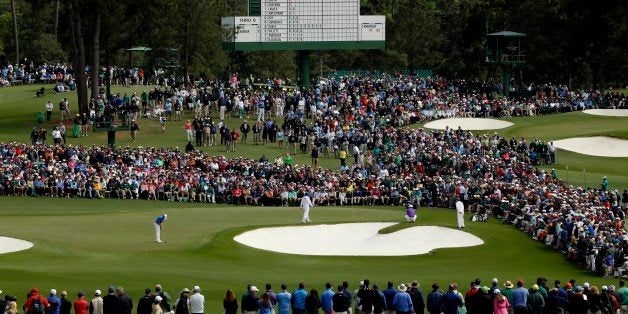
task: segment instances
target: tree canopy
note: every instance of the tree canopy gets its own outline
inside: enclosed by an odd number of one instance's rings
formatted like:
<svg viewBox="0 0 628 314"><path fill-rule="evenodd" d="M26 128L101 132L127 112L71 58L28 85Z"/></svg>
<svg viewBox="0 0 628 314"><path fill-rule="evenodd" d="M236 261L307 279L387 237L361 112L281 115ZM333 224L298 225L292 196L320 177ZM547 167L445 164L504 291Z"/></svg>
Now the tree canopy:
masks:
<svg viewBox="0 0 628 314"><path fill-rule="evenodd" d="M342 69L354 69L387 71L429 69L443 76L484 79L496 77L500 68L485 64L485 34L509 29L527 34L523 46L527 64L512 75L516 80L562 83L577 87L624 86L628 80L628 52L627 1L617 0L597 2L570 0L361 0L361 14L385 14L387 22L387 48L376 51L342 51L312 52L312 74ZM232 72L252 75L257 78L295 78L295 52L228 52L221 49L220 19L224 16L246 15L247 4L246 0L67 0L0 0L0 63L14 62L16 58L15 35L17 31L20 62L73 62L76 68L83 66L130 65L127 48L138 46L152 47L152 52L134 57L135 66L153 67L158 59L178 59L178 67L172 68L173 74L183 77L226 78ZM14 29L12 9L15 13L16 24Z"/></svg>

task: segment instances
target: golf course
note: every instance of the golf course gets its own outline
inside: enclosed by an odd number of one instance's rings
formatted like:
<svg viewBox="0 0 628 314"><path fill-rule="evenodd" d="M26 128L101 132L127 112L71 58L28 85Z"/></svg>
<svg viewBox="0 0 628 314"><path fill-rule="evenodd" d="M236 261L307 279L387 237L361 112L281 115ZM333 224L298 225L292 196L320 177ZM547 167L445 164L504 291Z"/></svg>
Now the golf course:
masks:
<svg viewBox="0 0 628 314"><path fill-rule="evenodd" d="M24 293L33 286L45 291L50 289L67 290L72 300L78 291L106 290L109 285L122 286L135 301L148 289L159 283L175 299L184 287L200 286L206 297L206 313L220 313L225 289L232 288L239 296L249 283L261 287L270 282L276 291L283 282L292 290L302 281L308 289L323 289L326 281L336 285L347 279L353 290L364 277L384 287L388 280L396 284L418 280L425 291L436 281L443 287L455 281L463 292L471 280L479 277L487 286L495 276L501 283L522 278L530 284L540 276L563 282L572 279L597 285L618 284L616 279L602 278L567 260L564 255L525 234L515 227L493 218L486 222L467 222L464 231L482 240L483 244L457 248L436 248L425 254L396 256L317 256L280 253L254 248L234 241L234 237L258 228L302 225L299 207L260 207L136 200L59 198L3 196L0 200L1 236L26 240L35 244L30 249L0 255L1 290ZM613 117L571 112L558 114L504 119L514 125L503 129L479 131L511 138L540 139L547 142L577 137L605 136L628 141L628 117ZM39 84L0 88L0 142L28 143L31 128L43 126L49 130L59 122L59 110L55 107L52 120L41 125L36 123L36 112L44 112L44 103L50 99L55 106L65 96L72 106L76 104L76 93L46 94L41 98L34 97ZM323 224L382 222L395 223L378 232L389 235L417 226L456 227L456 210L439 208L418 208L418 221L414 225L403 222L404 209L393 206L328 206L313 208L310 214L312 225ZM622 191L628 187L628 157L596 157L558 149L556 155L556 164L540 166L545 170L555 169L559 178L574 186L598 188L602 177L608 177L609 189ZM116 146L147 147L183 147L187 144L183 123L192 116L186 113L181 121L168 121L163 134L156 119L139 119L139 134L136 142L132 141L128 131L117 133ZM264 154L270 158L288 152L273 143L262 146L238 143L235 152L226 152L224 146L196 147L209 155L258 159ZM90 132L88 137L68 138L69 145L107 145L107 132ZM163 229L162 243L154 243L153 220L162 213L169 214ZM320 156L319 166L336 170L341 163L332 157ZM153 87L115 87L113 93L134 94ZM310 164L310 155L298 153L294 158L296 164ZM238 128L243 119L230 115L226 122L231 127ZM287 238L297 236L298 230L280 235ZM353 235L348 231L341 239L349 240ZM411 241L409 237L400 237L394 241ZM414 124L408 128L421 128L423 124Z"/></svg>

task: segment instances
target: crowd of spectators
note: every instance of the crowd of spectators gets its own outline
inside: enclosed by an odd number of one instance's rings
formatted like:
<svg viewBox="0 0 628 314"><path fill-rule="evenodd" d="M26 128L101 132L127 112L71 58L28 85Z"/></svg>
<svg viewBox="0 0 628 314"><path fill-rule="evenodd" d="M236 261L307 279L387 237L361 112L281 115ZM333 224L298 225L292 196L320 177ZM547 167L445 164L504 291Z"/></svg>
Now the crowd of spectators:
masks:
<svg viewBox="0 0 628 314"><path fill-rule="evenodd" d="M628 247L623 221L628 200L628 191L608 190L608 184L598 187L573 187L560 180L556 173L536 168L537 163L554 163L554 147L537 139L504 138L496 134L477 134L459 129L436 131L406 128L409 123L451 116L488 116L531 115L611 104L615 107L625 106L625 96L569 91L565 86L529 85L533 97L507 100L484 93L480 82L424 78L345 78L321 82L309 90L287 90L272 82L266 90L253 90L250 78L240 83L237 77L227 82L208 82L200 86L157 88L139 95L112 96L108 101L94 100L93 116L109 115L114 120L119 110L127 112L127 121L143 116L179 119L186 109L197 117L190 123L189 142L196 137L197 145L223 145L235 150L233 143L238 130L228 128L224 120L229 114L244 118L252 115L257 117L250 127L255 145L278 142L287 152L272 159L227 158L192 150L181 151L175 148L115 148L36 144L3 143L0 148L2 158L0 194L63 197L114 198L275 206L295 205L306 192L316 205L402 205L453 207L456 198L463 200L467 209L476 213L488 212L520 228L535 238L563 252L571 259L600 274L614 275L626 269L624 262ZM338 170L318 168L316 161L320 155L339 159ZM311 155L312 165L295 165L292 155L299 152ZM241 127L242 141L248 138Z"/></svg>
<svg viewBox="0 0 628 314"><path fill-rule="evenodd" d="M222 303L223 313L228 314L242 313L251 314L328 313L342 314L346 313L451 314L465 313L474 314L555 314L559 313L582 314L598 313L603 314L622 314L628 306L628 290L622 277L617 288L611 284L598 287L585 282L581 284L572 279L563 284L559 279L549 283L545 277L538 277L535 284L526 286L522 279L517 279L514 284L508 280L501 284L497 278L492 279L490 285L482 285L482 281L477 278L471 281L469 286L460 286L453 282L442 288L438 283L434 283L428 288L422 288L417 280L397 285L390 281L381 287L367 279L361 280L354 291L346 280L336 287L328 281L320 291L315 288L307 289L305 283L299 282L293 291L283 282L279 291L274 291L268 282L262 292L254 285L249 283L239 299L231 288L227 290ZM18 302L23 305L22 309L25 314L69 314L73 309L75 314L162 314L166 313L181 314L205 313L205 298L199 286L194 286L192 290L184 287L177 296L171 297L159 284L153 289L147 288L135 303L122 287L109 286L107 295L103 296L101 290L94 290L93 297L80 290L74 299L64 290L57 295L57 290L52 288L46 297L35 288L31 289L22 303L17 296L7 294L0 302L1 313L18 314Z"/></svg>

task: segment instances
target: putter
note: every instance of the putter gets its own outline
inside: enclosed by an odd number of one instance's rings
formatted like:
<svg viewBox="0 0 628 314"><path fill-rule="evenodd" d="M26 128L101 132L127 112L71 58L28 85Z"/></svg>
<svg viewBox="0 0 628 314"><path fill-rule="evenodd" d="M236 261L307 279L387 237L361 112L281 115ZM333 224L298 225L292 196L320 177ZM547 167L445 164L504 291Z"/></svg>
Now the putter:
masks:
<svg viewBox="0 0 628 314"><path fill-rule="evenodd" d="M163 243L167 243L166 239L165 238L165 233L162 229L161 233L161 237L163 241Z"/></svg>

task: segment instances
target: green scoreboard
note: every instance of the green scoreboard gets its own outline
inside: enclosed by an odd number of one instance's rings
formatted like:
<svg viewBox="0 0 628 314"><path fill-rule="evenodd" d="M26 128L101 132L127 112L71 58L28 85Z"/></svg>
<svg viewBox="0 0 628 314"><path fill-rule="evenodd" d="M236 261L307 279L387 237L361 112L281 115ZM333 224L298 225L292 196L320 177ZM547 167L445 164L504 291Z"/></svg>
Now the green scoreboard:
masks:
<svg viewBox="0 0 628 314"><path fill-rule="evenodd" d="M299 51L300 69L304 70L305 55L311 50L343 50L366 49L383 49L385 45L385 16L360 15L360 0L249 0L249 16L222 17L222 41L223 49L238 51L281 50L294 50ZM304 80L304 73L299 73L302 79L301 86L308 85Z"/></svg>

